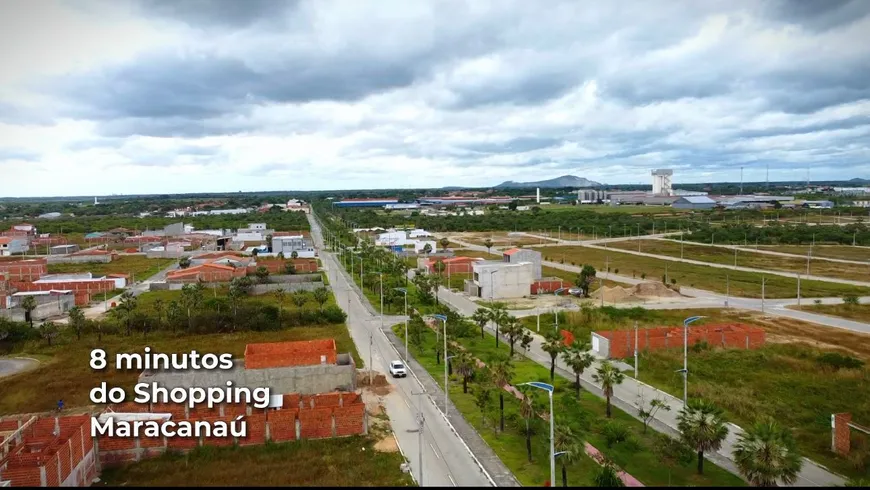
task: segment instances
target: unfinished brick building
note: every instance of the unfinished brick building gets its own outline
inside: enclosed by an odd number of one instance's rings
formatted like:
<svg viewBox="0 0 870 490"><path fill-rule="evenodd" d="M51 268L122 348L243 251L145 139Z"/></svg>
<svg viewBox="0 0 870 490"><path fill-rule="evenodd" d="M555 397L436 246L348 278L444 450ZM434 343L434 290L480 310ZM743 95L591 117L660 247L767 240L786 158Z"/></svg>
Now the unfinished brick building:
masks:
<svg viewBox="0 0 870 490"><path fill-rule="evenodd" d="M688 328L688 346L701 342L714 346L753 349L765 344L765 332L760 328L742 324L714 324L716 325L692 326ZM597 331L592 333L592 350L605 358L625 358L633 355L635 347L635 331L631 329L610 331ZM684 342L684 327L658 327L637 330L637 348L638 352L682 347Z"/></svg>
<svg viewBox="0 0 870 490"><path fill-rule="evenodd" d="M84 415L61 417L47 417L25 416L0 418L0 487L7 485L14 487L33 486L89 486L99 472L94 441L90 434L90 415Z"/></svg>
<svg viewBox="0 0 870 490"><path fill-rule="evenodd" d="M42 276L47 274L47 259L28 259L26 260L0 261L0 275L4 274L8 275L8 280L13 281L34 281L40 279Z"/></svg>

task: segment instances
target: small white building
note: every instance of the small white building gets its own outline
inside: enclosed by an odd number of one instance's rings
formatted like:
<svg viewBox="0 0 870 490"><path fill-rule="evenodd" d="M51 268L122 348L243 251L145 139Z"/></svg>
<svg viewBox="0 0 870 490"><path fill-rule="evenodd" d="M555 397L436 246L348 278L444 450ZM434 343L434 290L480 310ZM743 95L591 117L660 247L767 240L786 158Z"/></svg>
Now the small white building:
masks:
<svg viewBox="0 0 870 490"><path fill-rule="evenodd" d="M511 263L499 261L478 261L472 264L472 279L466 281L466 293L485 299L497 299L522 297L530 295L531 287L535 280L534 266L531 262Z"/></svg>
<svg viewBox="0 0 870 490"><path fill-rule="evenodd" d="M44 275L38 280L32 282L35 284L46 284L72 282L96 282L106 280L111 280L115 282L115 288L120 289L126 287L126 279L123 277L99 277L95 278L89 271L84 273L56 274Z"/></svg>
<svg viewBox="0 0 870 490"><path fill-rule="evenodd" d="M7 256L26 253L29 249L29 243L26 238L12 237L0 237L0 256Z"/></svg>

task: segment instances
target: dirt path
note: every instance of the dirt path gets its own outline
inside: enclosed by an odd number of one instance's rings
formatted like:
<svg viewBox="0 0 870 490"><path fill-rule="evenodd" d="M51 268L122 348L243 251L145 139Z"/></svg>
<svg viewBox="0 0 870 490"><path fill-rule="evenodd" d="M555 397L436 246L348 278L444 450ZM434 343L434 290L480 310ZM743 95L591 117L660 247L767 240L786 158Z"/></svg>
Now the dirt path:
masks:
<svg viewBox="0 0 870 490"><path fill-rule="evenodd" d="M0 358L0 378L9 376L31 369L36 368L39 364L38 360L26 358Z"/></svg>

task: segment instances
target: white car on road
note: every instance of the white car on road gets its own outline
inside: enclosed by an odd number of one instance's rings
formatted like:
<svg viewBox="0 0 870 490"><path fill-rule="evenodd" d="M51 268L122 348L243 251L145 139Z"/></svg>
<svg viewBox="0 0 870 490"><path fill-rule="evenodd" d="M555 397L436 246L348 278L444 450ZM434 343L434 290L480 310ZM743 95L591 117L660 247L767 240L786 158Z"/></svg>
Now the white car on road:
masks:
<svg viewBox="0 0 870 490"><path fill-rule="evenodd" d="M389 368L390 373L393 378L400 377L406 377L407 373L406 374L406 369L404 365L401 361L395 360L391 362Z"/></svg>

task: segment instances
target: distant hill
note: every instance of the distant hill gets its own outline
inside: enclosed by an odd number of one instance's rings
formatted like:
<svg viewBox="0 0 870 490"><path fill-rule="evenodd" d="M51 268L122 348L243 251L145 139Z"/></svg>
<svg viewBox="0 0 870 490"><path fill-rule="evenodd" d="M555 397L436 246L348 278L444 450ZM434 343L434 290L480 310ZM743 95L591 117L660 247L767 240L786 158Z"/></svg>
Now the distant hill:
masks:
<svg viewBox="0 0 870 490"><path fill-rule="evenodd" d="M870 184L870 180L866 179L858 178L854 178L848 181L846 181L850 184L861 184L863 185Z"/></svg>
<svg viewBox="0 0 870 490"><path fill-rule="evenodd" d="M522 182L506 181L494 187L497 188L557 188L574 187L578 188L587 187L595 187L602 186L603 184L580 177L569 175L565 175L553 179L531 182Z"/></svg>

